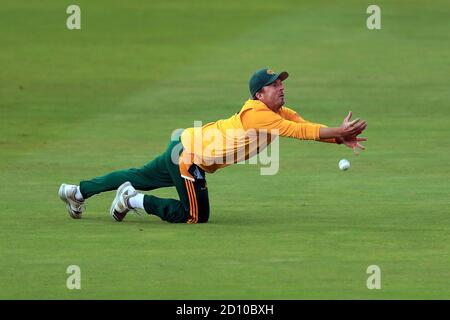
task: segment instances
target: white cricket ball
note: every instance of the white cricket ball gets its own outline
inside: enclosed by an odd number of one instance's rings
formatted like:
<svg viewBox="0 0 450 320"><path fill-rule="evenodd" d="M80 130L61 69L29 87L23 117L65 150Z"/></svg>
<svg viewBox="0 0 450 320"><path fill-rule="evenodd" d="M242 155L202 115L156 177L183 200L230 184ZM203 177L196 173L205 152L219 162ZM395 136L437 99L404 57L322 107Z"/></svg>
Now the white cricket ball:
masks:
<svg viewBox="0 0 450 320"><path fill-rule="evenodd" d="M344 171L350 168L350 162L346 159L341 159L339 162L338 167L339 165L339 169Z"/></svg>

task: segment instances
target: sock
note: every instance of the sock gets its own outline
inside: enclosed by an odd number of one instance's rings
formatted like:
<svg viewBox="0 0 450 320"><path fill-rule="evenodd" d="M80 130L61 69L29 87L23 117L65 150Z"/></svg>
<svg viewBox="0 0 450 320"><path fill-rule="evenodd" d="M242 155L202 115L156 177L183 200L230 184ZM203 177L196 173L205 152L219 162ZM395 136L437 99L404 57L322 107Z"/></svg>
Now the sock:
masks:
<svg viewBox="0 0 450 320"><path fill-rule="evenodd" d="M75 195L75 198L79 201L83 201L84 199L80 191L80 187L78 186L77 186L77 191Z"/></svg>
<svg viewBox="0 0 450 320"><path fill-rule="evenodd" d="M138 193L137 195L133 197L128 199L128 204L132 207L130 208L139 209L144 209L144 194Z"/></svg>

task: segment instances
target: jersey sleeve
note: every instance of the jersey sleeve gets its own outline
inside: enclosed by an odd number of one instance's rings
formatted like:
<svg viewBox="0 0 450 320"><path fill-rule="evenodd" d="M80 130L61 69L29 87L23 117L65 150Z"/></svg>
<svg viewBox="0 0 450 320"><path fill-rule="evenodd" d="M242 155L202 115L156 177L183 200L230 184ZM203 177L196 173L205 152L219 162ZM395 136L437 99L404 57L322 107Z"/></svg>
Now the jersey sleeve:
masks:
<svg viewBox="0 0 450 320"><path fill-rule="evenodd" d="M321 125L305 122L298 122L284 118L279 114L274 112L269 109L251 109L241 115L242 125L245 130L254 129L260 130L263 129L270 131L271 130L277 130L279 135L304 140L319 140L319 132Z"/></svg>
<svg viewBox="0 0 450 320"><path fill-rule="evenodd" d="M305 120L298 115L298 113L291 109L287 107L284 106L280 108L279 113L281 117L287 120L293 121L298 123L305 122L306 122Z"/></svg>
<svg viewBox="0 0 450 320"><path fill-rule="evenodd" d="M311 122L306 120L300 116L299 116L297 112L290 108L284 106L280 109L279 113L282 118L299 123L308 124L313 124L318 125L325 128L327 127L326 125L314 123ZM328 139L318 139L318 141L332 143L336 143L336 139L334 138L330 138Z"/></svg>

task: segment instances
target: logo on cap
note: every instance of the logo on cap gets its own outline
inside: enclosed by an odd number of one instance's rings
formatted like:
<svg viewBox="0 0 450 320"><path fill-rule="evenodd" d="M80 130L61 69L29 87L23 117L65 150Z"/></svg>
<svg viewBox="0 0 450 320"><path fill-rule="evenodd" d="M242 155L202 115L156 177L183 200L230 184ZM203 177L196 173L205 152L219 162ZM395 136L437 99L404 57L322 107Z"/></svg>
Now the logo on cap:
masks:
<svg viewBox="0 0 450 320"><path fill-rule="evenodd" d="M276 73L272 70L270 69L268 69L267 72L267 74L271 75Z"/></svg>

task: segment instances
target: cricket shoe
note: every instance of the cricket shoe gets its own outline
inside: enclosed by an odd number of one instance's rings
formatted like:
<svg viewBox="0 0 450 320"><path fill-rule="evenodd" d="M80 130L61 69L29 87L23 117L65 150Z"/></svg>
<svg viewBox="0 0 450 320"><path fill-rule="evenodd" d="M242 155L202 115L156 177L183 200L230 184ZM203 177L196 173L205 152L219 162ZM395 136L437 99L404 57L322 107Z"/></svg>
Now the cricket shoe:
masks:
<svg viewBox="0 0 450 320"><path fill-rule="evenodd" d="M130 207L128 200L133 197L137 195L137 192L131 184L130 182L125 182L117 189L116 196L111 205L110 214L115 220L119 222L123 220L128 212L131 210L137 211Z"/></svg>
<svg viewBox="0 0 450 320"><path fill-rule="evenodd" d="M65 202L69 214L72 218L77 219L81 219L82 213L85 209L85 201L83 200L81 201L77 200L75 196L77 192L77 186L75 185L61 184L60 188L58 193L61 200Z"/></svg>

